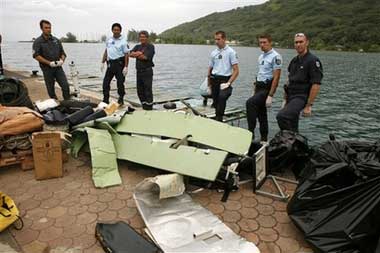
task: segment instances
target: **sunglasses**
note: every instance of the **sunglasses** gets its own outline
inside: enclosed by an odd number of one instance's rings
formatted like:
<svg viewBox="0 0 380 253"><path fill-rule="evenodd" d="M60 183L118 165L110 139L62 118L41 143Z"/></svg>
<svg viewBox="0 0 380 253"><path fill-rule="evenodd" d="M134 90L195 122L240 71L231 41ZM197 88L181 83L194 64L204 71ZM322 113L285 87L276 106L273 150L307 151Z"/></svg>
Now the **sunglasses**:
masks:
<svg viewBox="0 0 380 253"><path fill-rule="evenodd" d="M303 33L297 33L296 32L295 37L305 37L307 36Z"/></svg>

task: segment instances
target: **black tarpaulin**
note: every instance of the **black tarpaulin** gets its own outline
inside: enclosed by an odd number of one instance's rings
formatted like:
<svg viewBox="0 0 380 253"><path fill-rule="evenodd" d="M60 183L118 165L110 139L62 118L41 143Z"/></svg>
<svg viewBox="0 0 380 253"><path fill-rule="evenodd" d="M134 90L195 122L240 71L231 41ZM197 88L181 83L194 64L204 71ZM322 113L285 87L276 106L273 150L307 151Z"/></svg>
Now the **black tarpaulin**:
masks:
<svg viewBox="0 0 380 253"><path fill-rule="evenodd" d="M309 160L310 152L307 139L303 136L298 133L286 130L282 130L274 136L274 138L270 141L268 149L269 166L270 172L281 172L287 169L291 169L297 178L305 166L306 162Z"/></svg>
<svg viewBox="0 0 380 253"><path fill-rule="evenodd" d="M316 150L306 168L301 175L299 184L293 197L288 205L288 214L297 227L304 233L306 241L310 243L317 252L356 253L375 253L379 242L380 234L380 142L329 141Z"/></svg>

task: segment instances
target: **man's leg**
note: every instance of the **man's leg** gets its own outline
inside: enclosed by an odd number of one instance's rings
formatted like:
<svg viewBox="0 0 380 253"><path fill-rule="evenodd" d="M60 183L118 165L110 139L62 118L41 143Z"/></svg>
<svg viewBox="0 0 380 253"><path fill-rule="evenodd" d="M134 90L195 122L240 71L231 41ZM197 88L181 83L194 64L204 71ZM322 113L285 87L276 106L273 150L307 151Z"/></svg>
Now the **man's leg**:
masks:
<svg viewBox="0 0 380 253"><path fill-rule="evenodd" d="M57 97L55 91L55 79L54 70L53 68L50 68L42 70L45 82L45 86L46 86L49 97L53 99L57 99Z"/></svg>
<svg viewBox="0 0 380 253"><path fill-rule="evenodd" d="M62 93L64 100L66 100L70 99L70 92L69 85L67 79L67 78L64 71L62 67L57 67L55 73L55 77L57 81L57 82L61 88L62 92Z"/></svg>
<svg viewBox="0 0 380 253"><path fill-rule="evenodd" d="M145 96L144 87L144 83L143 74L138 72L136 76L137 95L138 95L141 104L144 108L144 104L146 100Z"/></svg>
<svg viewBox="0 0 380 253"><path fill-rule="evenodd" d="M125 80L125 77L122 72L123 68L123 66L119 64L117 64L117 65L115 68L115 74L117 82L117 89L119 97L118 102L120 104L124 104L125 88L124 84Z"/></svg>
<svg viewBox="0 0 380 253"><path fill-rule="evenodd" d="M223 120L224 113L225 111L228 98L231 96L233 88L231 86L223 90L220 90L217 102L216 109L216 120L222 122Z"/></svg>
<svg viewBox="0 0 380 253"><path fill-rule="evenodd" d="M113 71L112 71L111 67L108 67L105 74L103 81L103 102L107 103L107 104L109 103L110 91L110 84L114 75Z"/></svg>
<svg viewBox="0 0 380 253"><path fill-rule="evenodd" d="M220 90L220 81L215 79L210 78L212 79L210 80L211 84L211 96L213 100L212 107L217 108L218 98Z"/></svg>
<svg viewBox="0 0 380 253"><path fill-rule="evenodd" d="M263 116L264 112L266 114L265 101L267 94L266 90L256 90L254 96L253 96L247 100L246 105L247 116L248 128L253 134L256 127L257 119L259 117L260 117L259 122L260 120L260 131L262 135L262 126L266 127L264 126L266 125L261 123L264 122L265 118ZM260 136L263 137L263 135ZM264 133L265 135L265 130Z"/></svg>
<svg viewBox="0 0 380 253"><path fill-rule="evenodd" d="M143 84L144 90L145 104L145 109L148 110L152 110L153 108L153 96L152 89L153 73L152 71L148 71L144 76L144 86Z"/></svg>
<svg viewBox="0 0 380 253"><path fill-rule="evenodd" d="M299 117L301 112L304 108L306 104L306 98L304 97L293 97L295 98L290 98L287 104L283 109L279 111L276 118L279 126L281 130L290 130L296 132L298 132L298 127Z"/></svg>

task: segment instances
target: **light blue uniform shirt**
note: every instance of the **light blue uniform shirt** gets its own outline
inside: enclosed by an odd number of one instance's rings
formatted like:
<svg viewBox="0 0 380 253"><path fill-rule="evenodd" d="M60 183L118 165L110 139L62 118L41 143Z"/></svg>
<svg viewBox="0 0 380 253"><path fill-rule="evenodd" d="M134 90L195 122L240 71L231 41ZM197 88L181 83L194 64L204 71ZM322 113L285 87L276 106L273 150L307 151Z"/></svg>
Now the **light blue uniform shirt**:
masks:
<svg viewBox="0 0 380 253"><path fill-rule="evenodd" d="M115 60L119 58L123 57L130 51L127 41L124 37L125 36L121 36L118 38L114 38L113 36L109 38L108 38L106 42L107 58L109 60Z"/></svg>
<svg viewBox="0 0 380 253"><path fill-rule="evenodd" d="M273 49L271 49L271 50L265 53L265 52L260 55L258 61L259 67L259 71L257 77L257 81L261 81L264 82L267 80L272 80L273 78L273 71L279 69L281 69L282 65L282 58L280 54L278 53Z"/></svg>
<svg viewBox="0 0 380 253"><path fill-rule="evenodd" d="M213 68L212 69L212 75L225 76L231 76L233 71L232 70L232 66L236 64L238 64L238 58L236 53L232 48L227 45L222 49L216 48L218 49L213 50L210 56L209 67Z"/></svg>

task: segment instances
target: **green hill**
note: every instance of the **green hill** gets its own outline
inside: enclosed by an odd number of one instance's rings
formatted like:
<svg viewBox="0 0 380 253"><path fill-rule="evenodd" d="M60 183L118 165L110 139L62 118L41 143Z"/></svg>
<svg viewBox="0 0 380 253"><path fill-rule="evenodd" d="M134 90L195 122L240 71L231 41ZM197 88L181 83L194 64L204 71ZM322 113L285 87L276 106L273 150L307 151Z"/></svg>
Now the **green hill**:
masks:
<svg viewBox="0 0 380 253"><path fill-rule="evenodd" d="M217 12L190 22L185 23L165 31L158 36L166 43L193 44L205 44L207 40L213 41L213 33L218 30L226 31L230 40L237 40L243 45L256 45L256 39L258 34L266 32L272 35L277 46L288 48L293 46L293 35L298 32L306 32L311 39L313 49L336 49L351 50L380 51L380 0L366 0L358 1L336 0L271 0L261 5L243 7L224 12Z"/></svg>

